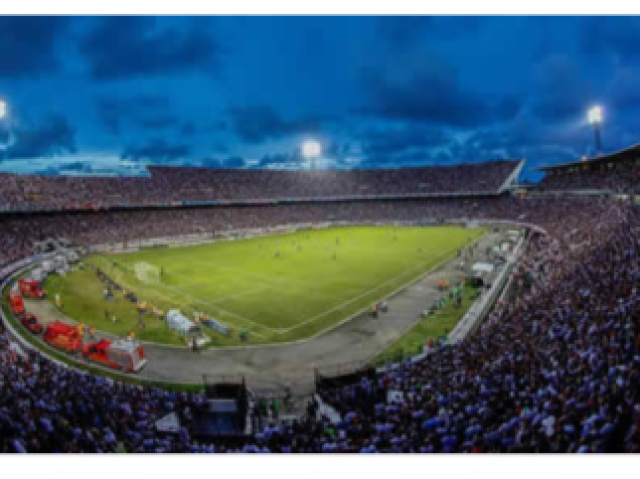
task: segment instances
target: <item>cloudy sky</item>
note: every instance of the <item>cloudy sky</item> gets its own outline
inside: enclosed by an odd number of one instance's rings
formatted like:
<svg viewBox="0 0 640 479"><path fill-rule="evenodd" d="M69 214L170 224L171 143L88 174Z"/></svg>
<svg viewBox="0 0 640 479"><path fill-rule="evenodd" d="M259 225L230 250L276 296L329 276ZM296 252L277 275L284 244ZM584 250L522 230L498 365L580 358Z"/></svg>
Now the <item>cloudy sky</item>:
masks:
<svg viewBox="0 0 640 479"><path fill-rule="evenodd" d="M592 131L586 121L586 109L595 102L604 106L606 118L603 127L604 150L611 151L640 141L640 18L617 17L0 17L0 98L8 105L8 114L0 123L0 168L4 170L75 174L135 174L149 164L178 164L254 168L284 168L307 167L299 152L305 138L318 138L323 146L321 167L342 168L447 164L505 158L526 158L529 168L594 155Z"/></svg>

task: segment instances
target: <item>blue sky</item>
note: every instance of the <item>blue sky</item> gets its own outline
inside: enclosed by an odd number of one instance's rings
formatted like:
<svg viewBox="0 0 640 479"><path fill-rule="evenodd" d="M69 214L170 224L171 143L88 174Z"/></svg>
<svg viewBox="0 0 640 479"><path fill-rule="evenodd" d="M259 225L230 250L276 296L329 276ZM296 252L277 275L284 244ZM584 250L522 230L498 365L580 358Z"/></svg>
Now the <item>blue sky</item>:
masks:
<svg viewBox="0 0 640 479"><path fill-rule="evenodd" d="M55 174L136 174L149 164L285 168L308 167L300 155L300 143L307 138L318 138L324 147L320 167L343 168L448 164L506 158L526 158L529 168L593 155L593 134L585 120L587 107L596 103L604 106L603 145L608 152L636 143L640 135L640 17L376 17L0 17L0 97L9 106L9 115L0 122L0 169Z"/></svg>

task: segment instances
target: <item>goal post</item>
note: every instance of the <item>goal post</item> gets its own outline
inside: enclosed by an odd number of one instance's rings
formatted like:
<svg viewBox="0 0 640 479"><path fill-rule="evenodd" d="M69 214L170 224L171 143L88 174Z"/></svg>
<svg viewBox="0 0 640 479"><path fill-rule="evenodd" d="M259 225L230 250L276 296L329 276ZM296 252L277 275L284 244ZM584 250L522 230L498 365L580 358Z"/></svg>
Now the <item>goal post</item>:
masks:
<svg viewBox="0 0 640 479"><path fill-rule="evenodd" d="M137 279L146 284L160 283L160 270L157 266L144 262L138 262L134 264L134 269Z"/></svg>

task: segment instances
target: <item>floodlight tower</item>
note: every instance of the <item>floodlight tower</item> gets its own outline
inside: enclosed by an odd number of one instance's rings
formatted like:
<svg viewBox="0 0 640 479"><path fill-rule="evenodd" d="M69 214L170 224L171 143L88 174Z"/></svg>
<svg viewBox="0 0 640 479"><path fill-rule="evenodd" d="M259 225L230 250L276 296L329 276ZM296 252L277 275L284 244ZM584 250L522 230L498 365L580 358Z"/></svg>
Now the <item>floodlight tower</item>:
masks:
<svg viewBox="0 0 640 479"><path fill-rule="evenodd" d="M596 152L596 157L600 154L602 150L601 137L600 130L600 126L603 120L603 111L601 106L596 105L590 108L588 112L588 120L591 125L593 125L594 131L594 136Z"/></svg>
<svg viewBox="0 0 640 479"><path fill-rule="evenodd" d="M8 114L8 107L6 102L0 98L0 126L7 120ZM6 153L11 142L10 138L6 145L1 143L0 144L0 160L6 159L5 158ZM11 134L9 129L9 138Z"/></svg>
<svg viewBox="0 0 640 479"><path fill-rule="evenodd" d="M316 161L320 155L321 151L321 146L319 142L314 140L306 140L302 146L302 153L305 159L309 160L310 164L310 170L316 170Z"/></svg>

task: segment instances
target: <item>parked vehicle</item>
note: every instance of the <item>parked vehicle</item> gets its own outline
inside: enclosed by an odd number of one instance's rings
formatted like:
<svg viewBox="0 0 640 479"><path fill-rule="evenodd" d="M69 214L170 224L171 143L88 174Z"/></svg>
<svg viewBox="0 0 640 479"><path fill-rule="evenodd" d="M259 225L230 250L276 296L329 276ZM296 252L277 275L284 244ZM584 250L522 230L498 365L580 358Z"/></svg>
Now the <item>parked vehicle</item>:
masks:
<svg viewBox="0 0 640 479"><path fill-rule="evenodd" d="M45 332L44 337L45 342L56 348L67 352L74 353L79 352L82 347L82 338L77 327L76 326L72 326L60 321L56 321L48 325Z"/></svg>
<svg viewBox="0 0 640 479"><path fill-rule="evenodd" d="M121 370L127 372L137 372L141 370L147 362L142 345L137 341L125 339L120 339L115 341L103 340L90 343L84 346L82 350L82 354L86 359L103 364L114 369Z"/></svg>
<svg viewBox="0 0 640 479"><path fill-rule="evenodd" d="M21 318L21 322L24 327L28 329L31 333L35 334L39 334L43 332L44 328L38 321L36 316L31 313L27 313Z"/></svg>
<svg viewBox="0 0 640 479"><path fill-rule="evenodd" d="M16 291L12 291L9 296L9 300L10 308L12 312L15 316L20 317L25 314L24 301L20 294Z"/></svg>
<svg viewBox="0 0 640 479"><path fill-rule="evenodd" d="M34 279L28 279L24 278L19 280L19 289L23 296L25 297L42 299L46 297L46 291L42 287L41 282Z"/></svg>

